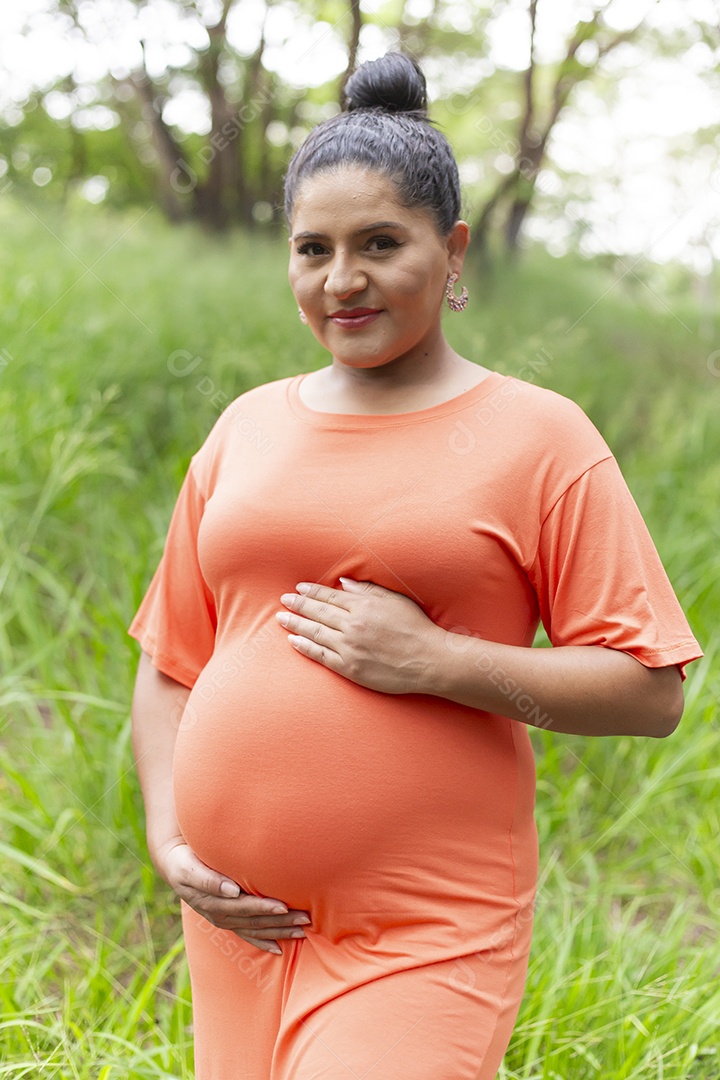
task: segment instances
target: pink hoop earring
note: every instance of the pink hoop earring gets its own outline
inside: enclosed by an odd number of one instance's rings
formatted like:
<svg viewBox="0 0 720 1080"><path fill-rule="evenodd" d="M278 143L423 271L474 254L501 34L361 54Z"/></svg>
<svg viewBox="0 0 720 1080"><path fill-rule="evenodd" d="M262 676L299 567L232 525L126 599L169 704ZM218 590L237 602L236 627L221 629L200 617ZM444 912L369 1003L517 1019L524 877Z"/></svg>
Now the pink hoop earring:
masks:
<svg viewBox="0 0 720 1080"><path fill-rule="evenodd" d="M303 309L298 308L298 313L300 320L303 324L307 324L308 320L305 314L302 310Z"/></svg>
<svg viewBox="0 0 720 1080"><path fill-rule="evenodd" d="M452 312L461 312L466 308L468 301L468 292L467 287L463 286L459 297L455 295L453 287L454 283L457 279L457 275L452 274L448 277L445 291L448 306Z"/></svg>

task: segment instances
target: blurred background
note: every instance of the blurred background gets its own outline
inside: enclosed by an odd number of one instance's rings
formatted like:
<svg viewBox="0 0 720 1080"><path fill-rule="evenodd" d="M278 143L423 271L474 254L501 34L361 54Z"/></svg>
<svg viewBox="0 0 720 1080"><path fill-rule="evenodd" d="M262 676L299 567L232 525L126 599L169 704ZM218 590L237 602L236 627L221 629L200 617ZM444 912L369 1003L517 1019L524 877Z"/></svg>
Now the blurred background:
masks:
<svg viewBox="0 0 720 1080"><path fill-rule="evenodd" d="M53 206L84 202L118 208L157 206L170 221L198 220L219 231L238 223L248 228L281 222L282 175L289 156L313 125L338 110L341 85L357 63L398 47L414 54L426 71L435 119L449 137L460 160L475 243L481 247L495 228L511 250L524 239L542 241L552 254L646 253L658 263L675 258L703 275L710 273L719 245L717 206L719 10L714 0L627 0L605 3L451 0L283 2L216 0L20 0L0 13L2 133L0 167L6 191Z"/></svg>
<svg viewBox="0 0 720 1080"><path fill-rule="evenodd" d="M580 404L609 441L706 657L688 668L685 717L670 739L588 738L530 730L538 766L537 812L542 870L527 991L500 1080L715 1079L720 1075L718 734L720 577L720 332L718 319L720 228L720 4L711 0L346 0L146 0L17 0L0 8L0 901L0 1074L10 1077L191 1078L193 1019L176 902L148 864L140 796L130 749L129 709L138 650L125 632L161 554L170 513L189 460L226 404L252 386L326 365L329 359L299 322L287 279L281 181L290 156L313 125L338 110L343 81L358 63L400 47L417 57L427 76L432 115L457 151L472 242L463 280L471 294L466 312L446 317L446 335L462 356L565 394Z"/></svg>

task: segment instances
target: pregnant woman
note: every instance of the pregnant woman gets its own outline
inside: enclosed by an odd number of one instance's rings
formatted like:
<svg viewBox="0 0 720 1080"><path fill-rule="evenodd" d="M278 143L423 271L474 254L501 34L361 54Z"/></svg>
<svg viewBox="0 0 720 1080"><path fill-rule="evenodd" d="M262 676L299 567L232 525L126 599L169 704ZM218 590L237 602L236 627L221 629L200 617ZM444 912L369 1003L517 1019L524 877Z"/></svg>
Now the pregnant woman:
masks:
<svg viewBox="0 0 720 1080"><path fill-rule="evenodd" d="M605 441L576 404L553 392L491 370L455 353L440 329L442 309L463 310L468 292L457 287L470 232L461 218L458 172L449 144L427 119L424 76L409 57L396 53L362 66L347 84L345 111L315 128L289 164L285 191L290 237L290 281L300 317L330 356L328 366L251 388L228 407L192 460L173 514L162 559L129 631L143 646L133 705L133 745L146 808L149 851L158 871L179 897L192 984L196 1080L492 1080L508 1047L526 979L538 866L534 760L527 726L587 735L668 736L682 716L684 665L701 655L632 497ZM530 649L541 620L554 648Z"/></svg>

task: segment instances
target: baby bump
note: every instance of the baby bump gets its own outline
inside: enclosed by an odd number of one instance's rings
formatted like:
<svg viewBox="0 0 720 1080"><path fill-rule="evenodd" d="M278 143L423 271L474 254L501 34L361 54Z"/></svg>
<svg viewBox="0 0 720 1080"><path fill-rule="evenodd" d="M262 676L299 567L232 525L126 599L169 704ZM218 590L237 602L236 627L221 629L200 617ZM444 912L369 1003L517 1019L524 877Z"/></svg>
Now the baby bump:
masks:
<svg viewBox="0 0 720 1080"><path fill-rule="evenodd" d="M477 848L483 832L505 831L512 824L513 796L506 780L515 774L514 752L505 721L427 695L385 695L357 685L291 649L283 636L273 636L234 675L227 654L217 653L192 690L177 738L174 765L175 808L183 835L202 860L238 881L244 889L303 907L311 893L387 859L398 860L419 835L451 846L464 836Z"/></svg>

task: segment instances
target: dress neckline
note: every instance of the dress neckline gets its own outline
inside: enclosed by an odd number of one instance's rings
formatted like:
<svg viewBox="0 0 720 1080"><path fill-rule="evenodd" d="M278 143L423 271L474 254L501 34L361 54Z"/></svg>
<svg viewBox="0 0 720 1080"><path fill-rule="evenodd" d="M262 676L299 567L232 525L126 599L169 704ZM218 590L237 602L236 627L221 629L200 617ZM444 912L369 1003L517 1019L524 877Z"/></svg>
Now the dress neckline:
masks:
<svg viewBox="0 0 720 1080"><path fill-rule="evenodd" d="M318 427L355 429L400 426L428 421L446 416L462 410L487 396L497 389L509 377L492 370L483 380L462 393L445 401L420 410L398 413L375 414L335 413L312 409L303 402L300 396L299 389L301 383L308 373L300 373L291 378L287 388L288 400L291 410L298 419Z"/></svg>

